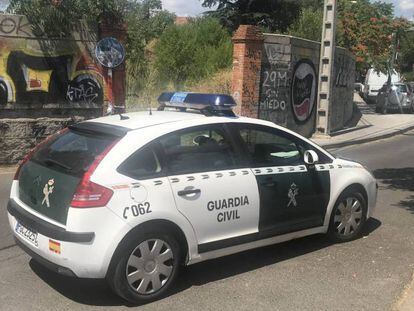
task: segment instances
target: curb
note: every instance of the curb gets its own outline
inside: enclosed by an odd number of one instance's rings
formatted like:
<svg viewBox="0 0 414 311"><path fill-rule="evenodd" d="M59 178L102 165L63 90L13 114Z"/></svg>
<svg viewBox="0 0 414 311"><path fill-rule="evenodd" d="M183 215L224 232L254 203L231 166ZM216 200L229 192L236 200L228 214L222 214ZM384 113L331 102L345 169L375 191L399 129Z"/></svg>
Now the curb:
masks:
<svg viewBox="0 0 414 311"><path fill-rule="evenodd" d="M322 147L327 149L338 148L339 148L352 145L357 145L378 140L388 138L397 135L402 134L413 129L414 129L414 124L411 125L406 127L402 129L394 130L393 131L382 134L375 135L370 137L363 138L346 141L339 142L335 143L319 144ZM315 140L314 142L318 144Z"/></svg>

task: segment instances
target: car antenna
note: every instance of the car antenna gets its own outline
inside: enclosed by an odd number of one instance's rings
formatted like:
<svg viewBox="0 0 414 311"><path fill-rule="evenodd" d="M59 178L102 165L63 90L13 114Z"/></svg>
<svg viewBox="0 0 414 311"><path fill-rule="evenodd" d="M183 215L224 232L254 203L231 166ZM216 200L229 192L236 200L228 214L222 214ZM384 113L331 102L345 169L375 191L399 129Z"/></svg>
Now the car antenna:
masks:
<svg viewBox="0 0 414 311"><path fill-rule="evenodd" d="M122 113L119 113L120 119L121 120L125 120L129 119L129 117L125 115L122 115Z"/></svg>

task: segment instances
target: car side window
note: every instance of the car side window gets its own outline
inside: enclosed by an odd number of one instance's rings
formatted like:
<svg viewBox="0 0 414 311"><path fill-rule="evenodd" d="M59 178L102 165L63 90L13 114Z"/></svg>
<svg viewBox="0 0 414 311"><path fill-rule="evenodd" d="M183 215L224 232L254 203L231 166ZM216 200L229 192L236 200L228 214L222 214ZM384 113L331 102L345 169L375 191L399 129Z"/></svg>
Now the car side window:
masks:
<svg viewBox="0 0 414 311"><path fill-rule="evenodd" d="M228 137L221 126L214 125L210 126L197 127L179 131L164 136L159 139L165 158L166 164L168 168L169 174L181 174L193 172L201 172L228 169L235 167L236 160L236 155L233 147Z"/></svg>
<svg viewBox="0 0 414 311"><path fill-rule="evenodd" d="M144 147L138 150L134 153L118 167L118 172L135 179L143 179L154 178L160 176L162 171L161 163L157 154L155 146L151 144Z"/></svg>
<svg viewBox="0 0 414 311"><path fill-rule="evenodd" d="M239 129L240 136L245 144L250 160L253 166L275 166L296 165L303 164L302 155L296 143L283 135L282 134L263 127L245 127L241 126Z"/></svg>

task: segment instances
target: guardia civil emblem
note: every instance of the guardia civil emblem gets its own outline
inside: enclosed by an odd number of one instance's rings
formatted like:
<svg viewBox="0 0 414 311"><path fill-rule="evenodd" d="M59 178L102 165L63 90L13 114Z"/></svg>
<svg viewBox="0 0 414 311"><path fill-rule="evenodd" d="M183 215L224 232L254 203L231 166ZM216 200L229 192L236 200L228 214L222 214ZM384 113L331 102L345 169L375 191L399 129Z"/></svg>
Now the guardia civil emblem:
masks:
<svg viewBox="0 0 414 311"><path fill-rule="evenodd" d="M50 207L50 203L49 198L50 194L54 193L53 192L54 186L54 179L52 178L53 179L49 179L47 183L45 185L43 189L43 191L44 197L42 201L42 205L46 204L47 207Z"/></svg>
<svg viewBox="0 0 414 311"><path fill-rule="evenodd" d="M290 200L289 201L287 205L287 207L290 207L292 204L294 208L295 207L297 206L296 196L299 194L299 189L295 183L292 183L288 192L288 196Z"/></svg>

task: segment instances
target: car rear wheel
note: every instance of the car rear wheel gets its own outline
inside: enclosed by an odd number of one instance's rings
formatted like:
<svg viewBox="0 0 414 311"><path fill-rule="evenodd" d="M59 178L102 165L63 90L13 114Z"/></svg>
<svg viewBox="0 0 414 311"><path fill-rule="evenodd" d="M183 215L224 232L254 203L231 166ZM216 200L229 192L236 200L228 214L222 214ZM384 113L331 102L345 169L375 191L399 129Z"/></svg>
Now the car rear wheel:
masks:
<svg viewBox="0 0 414 311"><path fill-rule="evenodd" d="M367 208L366 202L362 194L356 190L350 189L343 192L337 201L332 212L328 234L331 239L336 242L345 242L353 240L360 236L364 224L366 220Z"/></svg>
<svg viewBox="0 0 414 311"><path fill-rule="evenodd" d="M110 286L114 292L131 303L138 304L144 304L161 298L167 294L177 276L181 260L181 252L177 240L171 235L164 233L152 233L148 232L138 237L132 237L127 242L122 254L113 271L109 271L107 278Z"/></svg>

